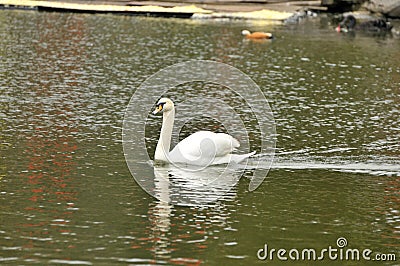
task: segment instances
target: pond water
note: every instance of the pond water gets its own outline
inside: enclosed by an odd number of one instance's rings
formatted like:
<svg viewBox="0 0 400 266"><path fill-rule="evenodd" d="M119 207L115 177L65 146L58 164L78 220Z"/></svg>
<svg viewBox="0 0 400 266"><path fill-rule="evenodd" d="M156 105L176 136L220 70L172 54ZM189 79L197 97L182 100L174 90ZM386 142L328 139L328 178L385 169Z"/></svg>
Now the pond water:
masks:
<svg viewBox="0 0 400 266"><path fill-rule="evenodd" d="M393 266L400 261L400 141L400 40L398 36L342 35L336 33L330 19L324 17L305 20L298 24L282 25L268 25L239 21L209 21L102 15L69 14L23 11L0 11L0 153L0 262L19 265L44 264L111 265L117 264L246 265L271 262L257 259L257 252L267 244L269 249L297 249L312 248L319 251L330 246L337 248L337 238L346 237L348 249L370 249L376 254L396 254L397 262L385 262ZM132 177L125 161L121 138L124 113L133 93L149 77L165 67L193 59L203 59L226 63L240 69L257 83L269 101L276 123L276 157L268 176L259 188L252 192L248 191L249 177L254 169L246 168L242 178L224 197L206 206L176 206L157 200L142 190ZM161 117L150 117L146 138L149 154L153 153L159 134ZM244 40L240 33L244 29L272 31L276 37L273 41L255 42ZM225 96L225 91L209 84L189 84L184 93L195 95L202 90L213 91L215 97L228 97L235 106L235 97ZM196 127L222 130L216 122L199 119L186 127L187 134ZM344 261L329 259L326 254L323 263L343 265ZM258 150L258 142L250 139L251 149ZM364 265L369 261L362 260L348 263ZM298 264L318 263L305 260ZM168 96L175 97L172 89ZM272 262L279 263L275 256Z"/></svg>

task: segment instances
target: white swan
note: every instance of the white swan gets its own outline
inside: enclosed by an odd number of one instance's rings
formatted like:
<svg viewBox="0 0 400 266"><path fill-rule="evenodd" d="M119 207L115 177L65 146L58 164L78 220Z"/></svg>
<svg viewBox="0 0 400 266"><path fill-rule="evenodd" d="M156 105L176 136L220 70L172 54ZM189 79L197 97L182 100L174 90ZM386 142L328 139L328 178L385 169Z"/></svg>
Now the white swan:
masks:
<svg viewBox="0 0 400 266"><path fill-rule="evenodd" d="M239 141L227 134L221 133L215 133L208 131L200 131L193 134L184 139L176 145L170 153L170 146L175 114L175 110L173 102L167 98L161 98L157 103L153 115L163 110L163 121L159 140L156 147L154 158L155 161L161 161L173 163L182 163L205 166L211 165L222 164L233 162L238 163L256 153L254 152L240 155L231 153L240 146Z"/></svg>

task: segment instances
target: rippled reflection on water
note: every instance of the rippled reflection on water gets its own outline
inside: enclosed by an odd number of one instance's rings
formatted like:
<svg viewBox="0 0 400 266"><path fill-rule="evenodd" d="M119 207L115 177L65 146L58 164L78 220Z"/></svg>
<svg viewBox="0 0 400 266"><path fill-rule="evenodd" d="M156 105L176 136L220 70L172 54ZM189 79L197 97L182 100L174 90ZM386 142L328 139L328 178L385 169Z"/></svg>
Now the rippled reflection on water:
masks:
<svg viewBox="0 0 400 266"><path fill-rule="evenodd" d="M1 186L0 261L18 264L36 263L109 265L118 262L136 264L211 264L251 264L256 262L256 252L266 242L273 247L300 248L305 247L324 248L335 243L339 236L347 237L350 248L369 248L381 252L398 252L400 218L399 195L399 91L400 85L399 40L396 36L381 38L361 35L351 36L337 35L324 20L313 20L300 25L265 27L237 22L233 23L95 15L2 11L0 15L0 131L1 154L0 175ZM251 167L245 169L244 177L223 199L205 207L178 207L154 200L133 182L124 160L121 142L121 128L124 111L133 92L145 79L163 67L192 59L210 59L231 64L250 76L260 86L270 102L277 124L278 142L275 166L262 186L251 194L247 190ZM256 43L243 40L239 33L244 28L255 30L272 30L278 38L271 42ZM158 137L159 122L155 118L149 125L146 140L151 153ZM224 129L213 121L194 120L182 133L205 126L218 131ZM250 140L250 145L257 150L257 141Z"/></svg>

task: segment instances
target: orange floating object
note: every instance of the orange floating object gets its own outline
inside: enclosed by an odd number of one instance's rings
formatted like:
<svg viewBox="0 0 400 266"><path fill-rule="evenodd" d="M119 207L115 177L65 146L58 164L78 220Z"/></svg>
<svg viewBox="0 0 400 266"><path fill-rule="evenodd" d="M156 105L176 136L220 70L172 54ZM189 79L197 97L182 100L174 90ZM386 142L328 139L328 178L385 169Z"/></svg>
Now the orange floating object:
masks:
<svg viewBox="0 0 400 266"><path fill-rule="evenodd" d="M251 32L247 30L243 30L242 33L246 38L251 39L272 39L273 37L272 33L260 32L255 32L251 33Z"/></svg>

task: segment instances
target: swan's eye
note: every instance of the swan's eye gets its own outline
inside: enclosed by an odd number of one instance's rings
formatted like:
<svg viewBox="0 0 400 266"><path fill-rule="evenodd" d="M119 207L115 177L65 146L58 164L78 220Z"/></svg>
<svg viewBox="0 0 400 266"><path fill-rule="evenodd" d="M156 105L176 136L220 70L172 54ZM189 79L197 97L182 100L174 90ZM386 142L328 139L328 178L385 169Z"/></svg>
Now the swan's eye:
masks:
<svg viewBox="0 0 400 266"><path fill-rule="evenodd" d="M161 102L163 103L159 103L155 106L161 110L165 104L165 102Z"/></svg>

